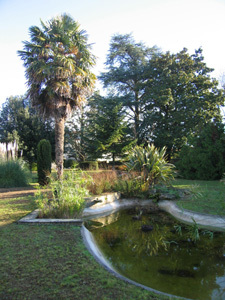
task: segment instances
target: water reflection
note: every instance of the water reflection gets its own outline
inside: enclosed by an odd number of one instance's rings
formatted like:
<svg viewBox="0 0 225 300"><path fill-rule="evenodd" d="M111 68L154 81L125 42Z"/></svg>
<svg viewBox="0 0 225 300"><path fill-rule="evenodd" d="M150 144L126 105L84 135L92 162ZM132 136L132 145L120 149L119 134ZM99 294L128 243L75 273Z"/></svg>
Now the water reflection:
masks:
<svg viewBox="0 0 225 300"><path fill-rule="evenodd" d="M113 214L107 217L95 219L94 222L89 221L87 225L88 229L92 232L99 246L105 255L112 264L120 273L133 280L155 289L168 293L193 299L224 299L225 281L225 235L220 233L214 233L213 240L208 233L204 231L200 231L200 240L195 240L192 235L193 230L186 226L179 224L165 213L160 211L135 208ZM151 226L152 230L145 232L142 230L144 225ZM176 229L181 228L180 232Z"/></svg>

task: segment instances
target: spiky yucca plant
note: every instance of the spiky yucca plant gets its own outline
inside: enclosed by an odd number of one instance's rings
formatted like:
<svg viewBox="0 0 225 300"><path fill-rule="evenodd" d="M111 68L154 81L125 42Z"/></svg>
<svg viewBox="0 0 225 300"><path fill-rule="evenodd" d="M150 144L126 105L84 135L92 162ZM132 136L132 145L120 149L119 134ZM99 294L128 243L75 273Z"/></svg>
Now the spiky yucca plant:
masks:
<svg viewBox="0 0 225 300"><path fill-rule="evenodd" d="M174 178L175 168L173 164L167 162L166 155L166 146L159 150L152 144L146 147L136 146L129 155L129 160L126 164L129 171L137 171L141 173L141 177L144 182L148 185L153 185L160 182L166 184L170 182L170 180Z"/></svg>

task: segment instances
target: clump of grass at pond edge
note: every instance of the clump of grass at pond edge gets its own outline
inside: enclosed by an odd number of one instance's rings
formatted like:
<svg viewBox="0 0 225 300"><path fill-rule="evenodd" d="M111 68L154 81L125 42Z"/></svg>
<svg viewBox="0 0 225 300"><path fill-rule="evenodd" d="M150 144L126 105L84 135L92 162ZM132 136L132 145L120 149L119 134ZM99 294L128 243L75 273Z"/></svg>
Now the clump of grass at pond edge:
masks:
<svg viewBox="0 0 225 300"><path fill-rule="evenodd" d="M85 197L87 197L89 193L86 185L90 182L90 178L86 176L83 176L83 172L78 170L73 170L73 171L65 173L62 179L58 180L51 178L51 181L49 185L51 192L44 192L40 190L36 195L36 200L38 207L40 209L39 218L76 218L80 216L85 206Z"/></svg>
<svg viewBox="0 0 225 300"><path fill-rule="evenodd" d="M92 179L92 180L88 185L87 187L90 193L90 194L97 195L107 192L110 192L114 190L113 188L115 183L118 179L118 172L113 170L108 171L102 170L104 171L90 172L88 174Z"/></svg>

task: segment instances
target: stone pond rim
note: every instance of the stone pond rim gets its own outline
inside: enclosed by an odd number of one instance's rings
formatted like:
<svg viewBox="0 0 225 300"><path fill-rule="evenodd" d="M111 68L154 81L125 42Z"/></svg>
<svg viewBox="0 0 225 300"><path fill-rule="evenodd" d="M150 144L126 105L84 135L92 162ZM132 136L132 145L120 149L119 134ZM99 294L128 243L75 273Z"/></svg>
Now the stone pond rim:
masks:
<svg viewBox="0 0 225 300"><path fill-rule="evenodd" d="M96 218L99 216L103 216L117 211L123 208L128 208L134 206L147 206L154 203L152 200L128 199L121 199L120 193L106 193L100 196L90 197L86 199L87 203L86 207L83 212L82 218L78 219L37 219L38 215L38 210L36 210L27 215L18 221L18 223L71 223L81 225L84 220L91 218ZM180 209L176 204L176 201L166 200L161 200L157 203L159 208L168 213L180 221L187 224L192 224L196 222L200 228L204 228L209 229L216 231L225 232L225 217L197 213L192 211Z"/></svg>

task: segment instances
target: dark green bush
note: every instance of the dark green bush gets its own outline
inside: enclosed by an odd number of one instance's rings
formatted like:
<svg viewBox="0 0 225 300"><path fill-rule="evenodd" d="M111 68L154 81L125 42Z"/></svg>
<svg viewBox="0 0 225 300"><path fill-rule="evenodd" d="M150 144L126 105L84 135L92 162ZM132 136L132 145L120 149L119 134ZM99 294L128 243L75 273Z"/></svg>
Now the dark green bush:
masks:
<svg viewBox="0 0 225 300"><path fill-rule="evenodd" d="M80 162L80 164L79 164L81 169L84 170L98 170L98 162L96 161L83 161L85 162Z"/></svg>
<svg viewBox="0 0 225 300"><path fill-rule="evenodd" d="M67 168L75 168L77 166L77 162L75 160L71 159L68 159L64 161L64 167Z"/></svg>
<svg viewBox="0 0 225 300"><path fill-rule="evenodd" d="M49 141L44 139L39 142L37 152L37 159L38 179L38 183L43 186L47 185L49 182L49 177L51 173L51 145Z"/></svg>
<svg viewBox="0 0 225 300"><path fill-rule="evenodd" d="M37 163L33 162L31 166L31 170L33 171L37 171Z"/></svg>
<svg viewBox="0 0 225 300"><path fill-rule="evenodd" d="M22 187L27 186L31 177L31 175L28 169L25 165L25 163L21 160L11 160L7 161L0 161L0 186L1 188Z"/></svg>
<svg viewBox="0 0 225 300"><path fill-rule="evenodd" d="M180 175L184 178L188 179L207 180L217 180L222 178L225 171L225 143L224 124L213 124L207 124L199 136L189 139L189 144L184 146L181 150L179 155L179 159L176 166L179 171Z"/></svg>

